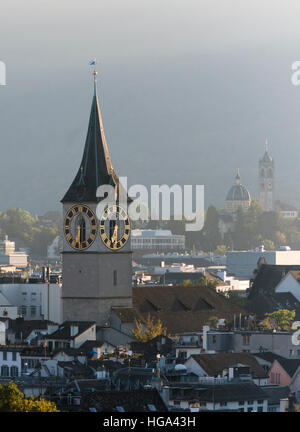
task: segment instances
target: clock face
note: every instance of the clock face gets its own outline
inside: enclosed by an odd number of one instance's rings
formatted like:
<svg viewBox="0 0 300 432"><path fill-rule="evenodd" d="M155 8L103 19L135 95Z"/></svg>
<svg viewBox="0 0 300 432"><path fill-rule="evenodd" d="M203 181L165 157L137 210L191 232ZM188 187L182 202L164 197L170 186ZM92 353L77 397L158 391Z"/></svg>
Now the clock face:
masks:
<svg viewBox="0 0 300 432"><path fill-rule="evenodd" d="M64 226L64 234L67 241L73 249L78 250L84 250L90 247L94 241L96 237L97 233L97 222L96 217L92 210L88 206L84 205L76 205L68 210L65 217Z"/></svg>
<svg viewBox="0 0 300 432"><path fill-rule="evenodd" d="M123 208L118 205L113 205L107 207L102 214L100 220L99 227L99 231L100 237L104 245L108 248L115 251L120 249L125 246L129 238L131 229L130 222L127 212Z"/></svg>

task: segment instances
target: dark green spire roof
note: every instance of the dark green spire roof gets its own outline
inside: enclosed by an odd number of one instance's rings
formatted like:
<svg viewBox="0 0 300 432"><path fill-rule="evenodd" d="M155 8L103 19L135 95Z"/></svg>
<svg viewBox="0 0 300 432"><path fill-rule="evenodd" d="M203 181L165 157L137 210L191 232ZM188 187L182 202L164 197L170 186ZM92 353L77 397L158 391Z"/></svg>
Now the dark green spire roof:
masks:
<svg viewBox="0 0 300 432"><path fill-rule="evenodd" d="M96 202L100 200L96 196L96 191L99 186L106 184L111 184L115 186L119 181L112 167L105 138L101 114L96 87L96 79L94 79L94 94L91 109L87 134L83 156L79 169L71 185L61 202ZM94 75L96 78L96 71Z"/></svg>

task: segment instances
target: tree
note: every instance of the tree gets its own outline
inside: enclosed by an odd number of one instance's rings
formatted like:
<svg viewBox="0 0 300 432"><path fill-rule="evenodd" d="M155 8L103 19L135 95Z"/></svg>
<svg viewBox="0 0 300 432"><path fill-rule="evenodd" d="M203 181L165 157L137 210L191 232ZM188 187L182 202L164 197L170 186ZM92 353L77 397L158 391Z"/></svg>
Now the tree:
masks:
<svg viewBox="0 0 300 432"><path fill-rule="evenodd" d="M219 227L219 215L216 208L212 205L208 207L204 224L204 226L200 233L200 240L201 248L207 252L214 251L221 242L221 235Z"/></svg>
<svg viewBox="0 0 300 432"><path fill-rule="evenodd" d="M0 411L5 412L57 412L57 409L55 403L44 399L41 397L37 398L26 396L22 393L14 383L11 382L0 386Z"/></svg>
<svg viewBox="0 0 300 432"><path fill-rule="evenodd" d="M263 325L268 328L275 328L279 330L287 330L287 331L291 330L291 325L294 320L296 315L295 310L281 309L280 310L265 314L265 320L263 321Z"/></svg>
<svg viewBox="0 0 300 432"><path fill-rule="evenodd" d="M223 256L226 255L227 251L228 251L229 247L225 245L218 245L215 251L214 252L215 255L219 255Z"/></svg>
<svg viewBox="0 0 300 432"><path fill-rule="evenodd" d="M144 325L142 321L135 319L135 322L136 328L131 330L132 333L136 339L142 342L146 342L160 335L164 335L165 337L167 334L167 330L165 326L164 328L160 319L158 319L155 323L155 319L149 314L148 313L147 318L145 323Z"/></svg>
<svg viewBox="0 0 300 432"><path fill-rule="evenodd" d="M275 245L273 241L266 239L262 241L262 243L264 247L267 251L274 250L275 250Z"/></svg>
<svg viewBox="0 0 300 432"><path fill-rule="evenodd" d="M209 318L209 323L212 327L216 327L218 325L219 319L218 317L214 316L213 316Z"/></svg>
<svg viewBox="0 0 300 432"><path fill-rule="evenodd" d="M244 308L246 305L247 304L247 300L239 295L239 293L234 291L229 291L228 294L228 300L233 304L242 308Z"/></svg>

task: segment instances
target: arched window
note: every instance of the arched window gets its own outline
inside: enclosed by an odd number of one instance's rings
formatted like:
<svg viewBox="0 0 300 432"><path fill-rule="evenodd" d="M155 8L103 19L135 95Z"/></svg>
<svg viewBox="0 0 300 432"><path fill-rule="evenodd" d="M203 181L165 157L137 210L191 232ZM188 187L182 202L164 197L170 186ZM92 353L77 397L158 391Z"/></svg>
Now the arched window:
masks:
<svg viewBox="0 0 300 432"><path fill-rule="evenodd" d="M86 241L86 223L84 217L85 216L79 215L76 220L76 226L75 224L76 230L76 240L80 243Z"/></svg>
<svg viewBox="0 0 300 432"><path fill-rule="evenodd" d="M260 175L263 179L265 177L265 173L264 169L262 169L261 168Z"/></svg>
<svg viewBox="0 0 300 432"><path fill-rule="evenodd" d="M6 365L2 365L1 368L1 376L6 377L10 376L9 375L9 367Z"/></svg>
<svg viewBox="0 0 300 432"><path fill-rule="evenodd" d="M10 374L11 377L17 377L18 375L18 367L16 366L12 366L10 370L11 371Z"/></svg>

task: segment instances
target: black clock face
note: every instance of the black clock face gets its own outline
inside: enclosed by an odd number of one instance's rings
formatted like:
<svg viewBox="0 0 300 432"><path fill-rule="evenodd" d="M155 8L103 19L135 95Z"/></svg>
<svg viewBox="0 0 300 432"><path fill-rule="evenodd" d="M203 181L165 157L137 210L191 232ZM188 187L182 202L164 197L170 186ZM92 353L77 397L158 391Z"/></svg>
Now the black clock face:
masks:
<svg viewBox="0 0 300 432"><path fill-rule="evenodd" d="M100 237L104 245L108 248L115 251L119 250L124 247L128 240L129 239L131 227L129 218L127 212L123 208L118 205L113 205L107 207L102 214L100 220L99 227L99 231Z"/></svg>
<svg viewBox="0 0 300 432"><path fill-rule="evenodd" d="M78 250L83 250L87 249L91 246L95 239L97 234L97 222L96 217L92 210L88 206L84 205L76 205L68 210L65 217L64 224L64 234L67 241L73 249Z"/></svg>

